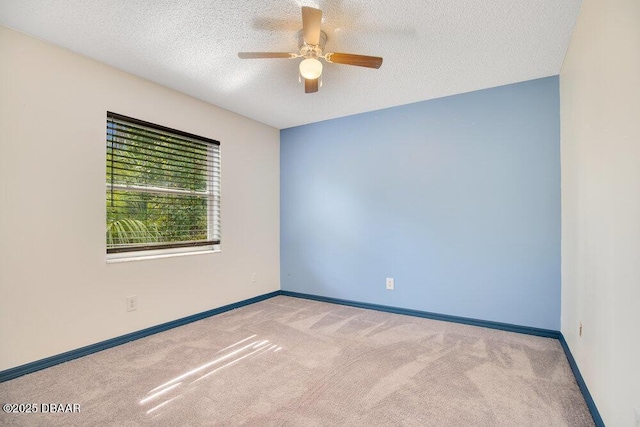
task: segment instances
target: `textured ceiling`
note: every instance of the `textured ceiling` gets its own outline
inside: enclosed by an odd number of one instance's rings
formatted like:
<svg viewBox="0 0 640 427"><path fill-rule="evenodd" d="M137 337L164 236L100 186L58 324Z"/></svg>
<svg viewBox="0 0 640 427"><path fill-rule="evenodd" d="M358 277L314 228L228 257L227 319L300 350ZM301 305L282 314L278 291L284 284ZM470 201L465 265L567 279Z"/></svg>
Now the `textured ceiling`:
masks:
<svg viewBox="0 0 640 427"><path fill-rule="evenodd" d="M379 0L327 0L318 2L286 0L191 0L0 0L0 23L158 83L278 128L284 128L429 99L558 74L560 69L579 10L581 0L413 0L398 2ZM237 56L238 51L280 51L297 52L297 33L301 26L301 5L323 9L323 29L328 35L325 52L342 52L381 56L385 61L379 70L336 64L324 64L323 85L317 93L305 95L303 84L298 83L297 59L240 60Z"/></svg>

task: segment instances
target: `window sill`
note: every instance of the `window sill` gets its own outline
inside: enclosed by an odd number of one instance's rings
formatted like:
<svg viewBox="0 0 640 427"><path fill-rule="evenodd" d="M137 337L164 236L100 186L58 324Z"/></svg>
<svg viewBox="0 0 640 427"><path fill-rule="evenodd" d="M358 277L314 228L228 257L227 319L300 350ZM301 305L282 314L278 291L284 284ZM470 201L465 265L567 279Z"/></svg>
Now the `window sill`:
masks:
<svg viewBox="0 0 640 427"><path fill-rule="evenodd" d="M108 264L113 264L130 262L168 258L197 255L218 253L222 251L218 247L213 249L199 250L184 252L165 253L147 254L135 255L127 254L107 255L106 262Z"/></svg>

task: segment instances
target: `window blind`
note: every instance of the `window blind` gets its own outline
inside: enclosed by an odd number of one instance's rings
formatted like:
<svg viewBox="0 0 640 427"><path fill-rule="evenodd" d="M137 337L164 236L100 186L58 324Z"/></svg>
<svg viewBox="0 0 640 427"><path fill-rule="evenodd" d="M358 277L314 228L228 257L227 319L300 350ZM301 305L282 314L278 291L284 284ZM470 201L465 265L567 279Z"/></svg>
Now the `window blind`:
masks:
<svg viewBox="0 0 640 427"><path fill-rule="evenodd" d="M211 246L220 243L220 142L113 113L107 112L107 153L106 157L107 215L107 253L202 246Z"/></svg>

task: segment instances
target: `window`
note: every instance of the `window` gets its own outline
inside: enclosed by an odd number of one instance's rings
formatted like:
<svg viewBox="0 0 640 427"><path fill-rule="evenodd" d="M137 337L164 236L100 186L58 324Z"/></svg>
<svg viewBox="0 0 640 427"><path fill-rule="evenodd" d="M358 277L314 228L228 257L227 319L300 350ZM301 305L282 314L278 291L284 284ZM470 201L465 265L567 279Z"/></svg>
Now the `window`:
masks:
<svg viewBox="0 0 640 427"><path fill-rule="evenodd" d="M220 243L220 142L113 113L108 112L106 135L106 209L107 215L106 232L107 254L126 253L133 255L194 251L211 249Z"/></svg>

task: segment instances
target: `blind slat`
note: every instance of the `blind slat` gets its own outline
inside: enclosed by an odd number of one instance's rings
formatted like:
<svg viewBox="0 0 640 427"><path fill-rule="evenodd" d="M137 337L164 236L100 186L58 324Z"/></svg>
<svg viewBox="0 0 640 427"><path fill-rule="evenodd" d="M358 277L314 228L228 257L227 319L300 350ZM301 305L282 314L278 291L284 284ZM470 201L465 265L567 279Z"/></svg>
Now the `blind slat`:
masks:
<svg viewBox="0 0 640 427"><path fill-rule="evenodd" d="M161 169L149 168L125 168L126 164L112 167L110 173L114 177L114 181L119 180L124 183L133 181L138 182L147 182L151 184L155 182L162 183L171 183L175 186L182 183L192 186L197 184L204 185L206 178L211 177L211 174L200 173L201 177L198 179L194 179L192 174L178 173Z"/></svg>
<svg viewBox="0 0 640 427"><path fill-rule="evenodd" d="M177 141L183 141L188 143L192 143L196 145L204 145L208 144L221 145L218 141L191 134L181 131L165 127L125 116L119 116L123 119L118 119L116 113L108 113L108 121L107 126L115 127L119 125L133 129L151 133L156 135L158 137L168 137Z"/></svg>
<svg viewBox="0 0 640 427"><path fill-rule="evenodd" d="M116 137L109 141L108 146L125 153L134 150L141 151L150 156L160 158L166 158L189 163L206 164L207 158L207 153L198 153L177 149L174 147L167 147L167 144L155 144L144 141L131 138L121 137ZM169 148L172 151L160 149L162 148Z"/></svg>

